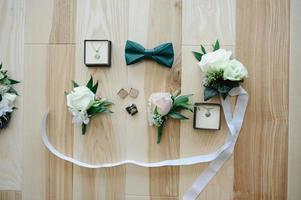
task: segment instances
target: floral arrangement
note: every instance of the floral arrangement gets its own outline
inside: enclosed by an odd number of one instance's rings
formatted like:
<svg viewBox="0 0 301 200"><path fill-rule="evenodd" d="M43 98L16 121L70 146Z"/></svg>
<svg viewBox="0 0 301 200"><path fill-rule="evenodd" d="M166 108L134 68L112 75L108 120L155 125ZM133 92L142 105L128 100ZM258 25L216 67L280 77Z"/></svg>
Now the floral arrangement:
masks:
<svg viewBox="0 0 301 200"><path fill-rule="evenodd" d="M90 120L91 117L99 113L112 113L112 112L109 108L113 103L104 98L100 97L101 96L96 96L96 94L98 87L98 80L94 86L93 82L93 78L92 75L90 79L88 82L85 86L79 86L74 80L73 83L73 90L70 94L66 93L67 101L67 105L69 110L72 114L73 117L72 122L75 124L80 124L82 127L82 134L84 135L86 132L87 125L89 124Z"/></svg>
<svg viewBox="0 0 301 200"><path fill-rule="evenodd" d="M18 94L16 90L13 87L14 84L21 83L18 81L10 78L7 74L7 70L3 70L2 68L2 64L0 64L0 129L6 128L10 120L12 112L13 112L15 108L14 105L15 100Z"/></svg>
<svg viewBox="0 0 301 200"><path fill-rule="evenodd" d="M247 70L242 63L235 59L231 59L232 52L224 49L220 49L219 41L217 40L213 47L213 52L206 52L205 48L201 44L201 52L193 52L195 57L199 62L198 64L204 74L205 83L204 84L205 89L204 92L204 100L206 101L216 96L221 95L225 99L232 88L239 86L242 81L246 78L248 74Z"/></svg>
<svg viewBox="0 0 301 200"><path fill-rule="evenodd" d="M153 93L149 98L149 122L151 126L156 126L157 128L157 144L159 144L161 140L164 125L168 118L171 118L179 120L182 120L189 119L180 113L181 110L188 110L192 112L191 104L189 102L189 96L192 96L190 95L182 95L181 96L179 92L174 93L176 94L164 93Z"/></svg>

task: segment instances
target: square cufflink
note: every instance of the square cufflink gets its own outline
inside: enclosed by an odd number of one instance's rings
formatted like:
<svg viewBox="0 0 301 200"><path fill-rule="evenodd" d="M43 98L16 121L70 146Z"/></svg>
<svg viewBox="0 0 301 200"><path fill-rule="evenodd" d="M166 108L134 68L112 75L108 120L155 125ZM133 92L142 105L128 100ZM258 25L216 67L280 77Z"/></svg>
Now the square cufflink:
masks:
<svg viewBox="0 0 301 200"><path fill-rule="evenodd" d="M138 110L136 105L134 104L132 104L126 107L126 111L131 115L133 116L134 115L139 112L138 111Z"/></svg>
<svg viewBox="0 0 301 200"><path fill-rule="evenodd" d="M128 95L129 94L125 89L121 88L118 92L119 93L117 93L120 98L125 99Z"/></svg>
<svg viewBox="0 0 301 200"><path fill-rule="evenodd" d="M139 91L137 89L131 88L129 92L129 96L134 97L132 98L137 98L139 94Z"/></svg>

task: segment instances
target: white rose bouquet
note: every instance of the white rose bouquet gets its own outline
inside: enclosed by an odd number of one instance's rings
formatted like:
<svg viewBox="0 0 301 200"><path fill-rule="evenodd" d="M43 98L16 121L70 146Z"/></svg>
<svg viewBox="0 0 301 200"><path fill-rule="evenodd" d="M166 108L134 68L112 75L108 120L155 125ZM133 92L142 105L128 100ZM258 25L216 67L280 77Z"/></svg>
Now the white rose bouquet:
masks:
<svg viewBox="0 0 301 200"><path fill-rule="evenodd" d="M159 144L161 140L164 125L168 118L171 118L179 120L182 120L189 119L180 113L181 110L188 110L192 112L191 104L189 102L189 96L192 96L190 95L182 95L181 96L179 92L174 93L176 94L164 93L153 93L149 98L149 122L151 126L156 126L157 128L157 144Z"/></svg>
<svg viewBox="0 0 301 200"><path fill-rule="evenodd" d="M248 73L247 69L246 69L242 63L235 59L231 59L232 52L221 49L218 40L213 46L213 52L206 52L205 48L201 44L201 52L193 52L195 57L199 62L198 64L204 74L205 81L204 86L205 87L204 94L204 100L206 101L215 96L221 95L224 98L226 98L230 90L235 87L238 87L243 80L247 77Z"/></svg>
<svg viewBox="0 0 301 200"><path fill-rule="evenodd" d="M90 79L88 82L85 86L80 86L74 81L73 80L73 85L74 89L73 90L70 94L66 93L67 101L67 105L69 110L72 114L73 117L72 122L75 124L80 124L82 127L82 134L85 134L88 123L89 125L90 119L91 117L99 113L112 113L112 112L109 108L113 103L104 98L102 98L98 96L96 96L96 94L98 87L98 80L94 86L93 81L92 75Z"/></svg>
<svg viewBox="0 0 301 200"><path fill-rule="evenodd" d="M14 103L16 98L18 94L17 92L13 87L14 84L20 83L19 81L12 79L7 75L7 71L6 70L2 70L2 64L0 64L0 129L6 128L11 118L11 115L15 108Z"/></svg>

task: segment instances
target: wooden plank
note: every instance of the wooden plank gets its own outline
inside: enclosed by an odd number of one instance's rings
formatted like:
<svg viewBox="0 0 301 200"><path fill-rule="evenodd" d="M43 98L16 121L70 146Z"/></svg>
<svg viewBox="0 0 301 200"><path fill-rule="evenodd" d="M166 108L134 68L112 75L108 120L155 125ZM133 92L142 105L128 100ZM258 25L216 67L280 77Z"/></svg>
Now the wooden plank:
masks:
<svg viewBox="0 0 301 200"><path fill-rule="evenodd" d="M35 43L42 44L53 43L75 43L75 23L76 17L75 13L76 9L76 0L49 0L45 1L33 0L26 0L26 10L25 33L25 43Z"/></svg>
<svg viewBox="0 0 301 200"><path fill-rule="evenodd" d="M148 36L147 41L148 46L152 47L166 41L170 41L173 43L175 54L175 60L172 70L163 67L153 62L149 62L145 63L145 76L144 84L145 102L147 102L150 95L154 92L172 92L180 89L180 83L181 79L180 75L181 65L181 12L181 1L165 1L160 0L156 1L150 1L149 7L148 30L151 30L152 34ZM160 145L156 144L157 136L157 130L153 127L149 127L147 132L149 140L148 144L149 148L149 160L150 162L168 159L174 159L179 158L180 136L180 125L179 121L171 120L166 123ZM179 167L162 167L160 168L150 168L149 171L149 196L174 197L178 197L179 177Z"/></svg>
<svg viewBox="0 0 301 200"><path fill-rule="evenodd" d="M217 131L213 131L197 130L193 129L193 120L190 120L181 122L181 157L197 156L201 154L205 155L214 151L224 143L227 135L228 129L224 117L222 117L221 130ZM203 102L203 94L202 79L203 75L191 51L199 51L201 46L182 46L182 62L186 69L182 71L182 92L189 94L193 94L192 99L193 102ZM233 189L232 191L234 175L233 159L230 159L204 190L199 197L199 199L231 199L233 195ZM207 164L201 164L197 165L187 166L180 168L180 197L182 197L184 193L192 184L205 168L206 168ZM225 46L225 48L232 51L233 46ZM186 115L191 119L193 119L193 113ZM211 102L219 102L219 99L211 99ZM205 46L205 48L209 50L212 46Z"/></svg>
<svg viewBox="0 0 301 200"><path fill-rule="evenodd" d="M24 99L24 113L30 113L30 117L24 117L24 131L26 135L23 140L23 180L31 180L29 185L27 181L23 181L22 188L22 197L26 200L31 200L46 199L49 194L47 189L48 179L47 168L49 155L44 145L41 140L39 127L40 125L42 116L47 109L47 93L46 89L47 71L46 63L47 53L47 46L25 46L25 60L24 65L26 69L24 73L24 79L22 82L24 86L24 94L22 95ZM36 167L36 162L39 162L39 167Z"/></svg>
<svg viewBox="0 0 301 200"><path fill-rule="evenodd" d="M18 80L23 80L23 52L24 54L23 45L24 19L24 1L0 1L0 62L2 62L4 68L8 70L9 75ZM22 119L23 107L23 97L21 96L16 99L16 106L19 109L14 112L8 128L1 130L0 137L0 189L5 190L20 190L22 182L22 165L23 123ZM23 88L21 83L15 87L21 95L23 93Z"/></svg>
<svg viewBox="0 0 301 200"><path fill-rule="evenodd" d="M246 81L244 85L250 95L250 99L243 127L235 151L235 158L234 162L235 170L235 180L234 185L235 195L235 199L287 199L287 164L288 120L288 86L289 54L289 0L263 0L251 1L237 0L237 19L236 57L247 66L250 76Z"/></svg>
<svg viewBox="0 0 301 200"><path fill-rule="evenodd" d="M22 200L22 195L21 191L10 190L4 191L6 190L0 190L0 200Z"/></svg>
<svg viewBox="0 0 301 200"><path fill-rule="evenodd" d="M48 127L49 138L52 144L60 151L67 155L72 156L73 154L73 126L70 113L69 112L66 105L66 98L64 94L65 91L71 91L72 87L71 81L74 79L75 46L71 45L50 45L47 49L46 68L47 66L47 83L46 87L47 95L47 104L50 111ZM72 188L73 165L68 162L62 160L50 153L48 169L49 177L49 198L62 199L72 199L73 187Z"/></svg>
<svg viewBox="0 0 301 200"><path fill-rule="evenodd" d="M73 74L72 69L74 65L74 46L64 45L49 45L51 46L42 45L34 46L30 45L26 47L26 61L25 59L26 68L24 84L26 94L24 94L24 102L27 106L24 109L25 113L30 113L34 110L38 110L28 117L24 117L24 130L28 133L24 139L23 165L24 165L23 185L22 189L24 194L24 199L72 199L72 164L63 161L46 151L40 137L39 129L42 116L48 109L50 110L48 134L52 143L57 149L66 154L72 156L73 142L73 131L71 123L71 117L66 108L66 104L64 91L70 91ZM40 166L38 169L36 166L36 160L39 160ZM32 180L30 184L25 180Z"/></svg>
<svg viewBox="0 0 301 200"><path fill-rule="evenodd" d="M301 182L301 178L298 174L301 167L301 145L297 142L301 140L300 129L301 131L301 125L299 121L301 114L301 108L300 104L301 100L301 90L299 84L299 76L301 73L300 63L301 53L300 43L301 25L301 17L300 12L301 6L301 2L297 0L291 0L290 3L290 70L289 75L290 79L289 86L289 142L288 165L288 199L293 200L297 200L301 199L301 193L300 188Z"/></svg>
<svg viewBox="0 0 301 200"><path fill-rule="evenodd" d="M77 35L76 40L77 44L75 72L75 79L81 84L85 83L92 74L95 79L100 81L98 94L111 100L115 104L112 108L115 114L103 114L93 118L85 136L82 136L79 129L75 125L74 132L74 156L84 161L91 163L98 163L118 161L125 158L126 152L126 124L127 114L124 109L126 105L126 101L122 101L117 94L119 89L127 86L127 69L124 62L123 52L124 50L124 43L127 37L128 22L127 24L128 1L115 1L108 0L104 1L82 1L78 2L77 17ZM74 168L74 185L73 189L74 199L81 199L84 197L91 199L121 199L125 198L125 165L118 168L93 170ZM84 50L83 41L86 39L108 39L112 41L112 67L92 68L87 68L83 63Z"/></svg>
<svg viewBox="0 0 301 200"><path fill-rule="evenodd" d="M183 4L183 39L182 43L185 45L211 45L216 39L220 40L222 44L227 45L235 45L235 4L236 0L185 0Z"/></svg>

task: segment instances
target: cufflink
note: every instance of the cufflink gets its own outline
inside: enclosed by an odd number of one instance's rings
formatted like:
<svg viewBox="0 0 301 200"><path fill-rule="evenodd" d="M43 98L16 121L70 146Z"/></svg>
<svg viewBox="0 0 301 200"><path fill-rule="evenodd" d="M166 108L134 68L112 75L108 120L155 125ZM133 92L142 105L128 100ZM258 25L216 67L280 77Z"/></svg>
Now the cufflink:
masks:
<svg viewBox="0 0 301 200"><path fill-rule="evenodd" d="M120 98L125 99L128 95L128 93L125 89L121 88L118 92L117 94Z"/></svg>
<svg viewBox="0 0 301 200"><path fill-rule="evenodd" d="M134 115L139 112L138 111L138 110L136 105L134 104L132 104L126 107L126 111L131 115L133 116Z"/></svg>
<svg viewBox="0 0 301 200"><path fill-rule="evenodd" d="M129 96L134 97L132 98L137 98L139 94L139 91L137 89L131 88L129 92Z"/></svg>

